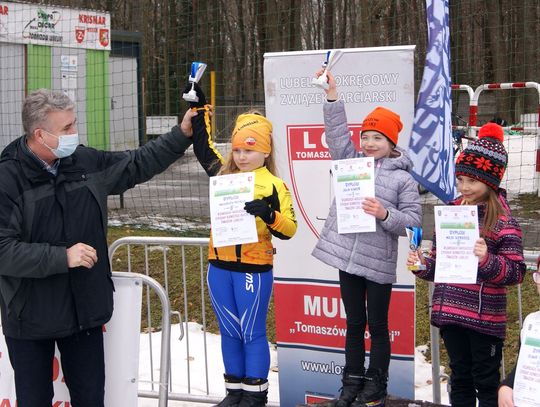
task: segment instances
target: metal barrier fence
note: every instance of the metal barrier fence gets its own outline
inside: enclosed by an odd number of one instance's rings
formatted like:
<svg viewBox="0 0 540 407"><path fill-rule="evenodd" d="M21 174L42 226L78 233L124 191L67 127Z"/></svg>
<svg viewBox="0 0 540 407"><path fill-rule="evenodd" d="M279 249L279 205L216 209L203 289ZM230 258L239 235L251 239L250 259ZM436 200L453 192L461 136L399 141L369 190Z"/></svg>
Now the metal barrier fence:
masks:
<svg viewBox="0 0 540 407"><path fill-rule="evenodd" d="M162 328L161 348L160 369L159 390L154 396L158 398L158 407L167 407L168 403L168 388L167 384L169 371L169 363L170 359L169 355L170 343L170 309L169 300L167 294L161 285L155 280L147 275L125 272L113 272L113 277L128 278L140 278L145 286L152 289L156 293L160 300L164 311L162 314ZM139 391L139 397L141 394Z"/></svg>
<svg viewBox="0 0 540 407"><path fill-rule="evenodd" d="M159 407L165 407L160 403L163 399L202 403L218 404L223 397L211 396L209 390L208 358L207 343L207 329L205 283L205 268L206 250L209 240L208 238L178 238L156 237L126 237L117 240L109 246L109 259L114 270L116 260L119 258L115 256L120 248L125 247L127 259L127 273L135 272L132 262L132 250L134 246L142 247L144 251L144 257L143 274L149 277L152 273L149 253L157 247L163 254L163 275L157 278L164 287L164 295L172 300L179 297L179 293L172 288L179 282L174 280L171 271L172 267L179 267L178 271L181 276L181 294L183 305L183 315L178 311L166 311L163 307L163 315L167 314L167 321L163 317L160 378L158 383L159 391L154 390L155 382L153 371L154 359L152 351L153 332L154 328L152 320L150 293L146 291L146 319L148 335L150 346L150 373L151 391L139 391L139 396L146 398L159 398L160 402ZM204 356L206 394L200 395L192 394L190 364L191 352L189 332L187 325L190 318L190 314L188 305L191 300L189 295L194 294L194 290L190 291L187 282L188 267L195 265L197 263L199 278L199 291L201 299L201 321L203 328ZM187 374L187 393L176 392L171 379L176 372L170 362L170 326L169 315L175 315L179 318L181 334L179 340L185 339L185 343L187 356L185 366ZM172 257L174 249L178 250L181 257L179 265L170 265L167 260ZM191 247L196 249L196 259L187 264L186 252ZM277 407L280 405L273 403L267 403L271 407ZM163 398L163 391L168 392L167 398ZM167 345L164 344L164 336L168 337ZM162 367L167 366L167 371ZM168 360L164 364L164 358Z"/></svg>
<svg viewBox="0 0 540 407"><path fill-rule="evenodd" d="M430 339L432 371L433 402L437 404L441 403L441 396L440 379L448 377L445 375L441 375L440 370L440 337L439 328L430 325ZM518 299L518 304L519 326L522 327L523 318L522 305L521 285L517 285ZM524 254L525 262L529 264L534 264L536 268L536 262L539 255L538 253L534 254ZM429 308L431 314L432 304L433 283L430 283L428 292ZM503 355L501 370L503 378L505 375L505 368L504 353Z"/></svg>
<svg viewBox="0 0 540 407"><path fill-rule="evenodd" d="M139 396L147 398L159 398L159 407L165 407L167 399L173 400L204 403L218 403L222 398L211 396L209 391L208 358L206 334L207 322L205 310L206 306L205 283L205 270L206 248L209 242L209 238L159 237L124 237L113 242L109 249L109 257L113 268L116 251L122 247L126 247L127 265L127 273L121 273L115 272L115 274L126 274L133 273L132 256L132 246L142 246L144 253L144 282L156 290L163 305L161 359L160 366L159 391L154 390L153 361L152 347L150 344L150 358L152 391L139 391ZM203 330L206 395L196 395L191 393L190 358L190 347L189 330L184 328L190 319L188 304L190 302L186 276L188 266L186 256L186 250L189 246L197 249L196 261L200 278L201 318ZM179 318L181 334L179 340L185 339L186 352L187 388L187 393L176 393L172 385L173 368L170 364L170 315L175 315ZM175 298L180 293L171 291L171 281L168 259L171 255L169 251L171 247L178 249L181 257L180 268L184 319L179 311L170 311L169 304L170 299ZM433 403L441 403L440 379L446 376L440 374L440 361L439 332L438 328L430 326L432 367ZM149 252L157 247L163 254L163 275L156 279L162 281L163 288L150 275L152 271L149 263ZM151 316L150 293L146 290L147 324L148 336L151 344L154 327ZM523 319L521 291L518 285L518 303L520 325ZM535 263L539 254L525 254L526 263ZM429 305L431 311L431 304L432 284L430 284L429 297ZM278 406L269 402L268 406ZM502 369L504 375L504 357ZM192 259L191 266L195 265Z"/></svg>
<svg viewBox="0 0 540 407"><path fill-rule="evenodd" d="M159 279L164 287L164 293L168 300L179 294L171 292L170 268L168 263L169 247L176 247L180 252L181 258L180 271L182 278L181 284L183 293L184 310L183 315L178 311L167 310L163 309L163 315L167 314L167 317L174 315L179 318L180 334L179 340L185 339L187 353L186 364L188 382L187 383L188 393L176 393L172 385L172 378L174 374L174 370L170 363L170 320L166 327L163 319L162 333L161 366L163 366L163 358L167 359L168 370L160 369L160 377L158 382L159 390L155 391L154 364L154 357L152 349L154 325L152 319L150 292L146 290L146 319L150 352L150 377L151 391L139 391L139 397L161 399L161 394L165 388L167 392L167 399L173 400L208 403L217 403L221 399L209 396L208 375L208 363L206 343L206 330L204 269L203 264L206 253L203 249L207 247L209 238L176 238L154 237L126 237L117 240L109 246L109 259L114 270L115 264L115 254L119 248L126 247L127 263L127 273L134 273L132 261L132 246L142 246L144 251L144 269L143 274L150 277L151 271L149 263L149 256L150 248L159 247L163 254L163 275ZM188 294L186 274L187 268L185 250L187 246L193 246L199 249L199 263L202 317L205 356L206 395L200 396L191 394L190 357L190 350L189 331L183 327L189 321ZM167 346L163 348L163 341L165 336L169 337Z"/></svg>

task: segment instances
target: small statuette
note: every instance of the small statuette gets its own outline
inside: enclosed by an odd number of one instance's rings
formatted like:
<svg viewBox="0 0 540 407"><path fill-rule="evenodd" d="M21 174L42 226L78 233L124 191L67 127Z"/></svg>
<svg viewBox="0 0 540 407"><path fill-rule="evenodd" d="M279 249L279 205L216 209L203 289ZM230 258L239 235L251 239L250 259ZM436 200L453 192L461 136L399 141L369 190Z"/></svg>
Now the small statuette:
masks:
<svg viewBox="0 0 540 407"><path fill-rule="evenodd" d="M189 102L198 102L199 99L194 88L194 84L199 82L207 66L205 63L199 62L192 62L191 66L191 70L188 81L190 82L192 86L188 93L183 93L183 99Z"/></svg>
<svg viewBox="0 0 540 407"><path fill-rule="evenodd" d="M326 59L321 66L325 69L322 75L317 78L312 78L312 84L327 90L329 86L327 78L327 72L331 70L342 56L344 51L338 50L329 50L326 55Z"/></svg>
<svg viewBox="0 0 540 407"><path fill-rule="evenodd" d="M417 251L421 247L422 237L422 229L419 227L406 227L406 234L409 241L409 247L411 251ZM425 270L427 266L421 264L420 259L418 262L412 265L408 266L408 270L414 271Z"/></svg>

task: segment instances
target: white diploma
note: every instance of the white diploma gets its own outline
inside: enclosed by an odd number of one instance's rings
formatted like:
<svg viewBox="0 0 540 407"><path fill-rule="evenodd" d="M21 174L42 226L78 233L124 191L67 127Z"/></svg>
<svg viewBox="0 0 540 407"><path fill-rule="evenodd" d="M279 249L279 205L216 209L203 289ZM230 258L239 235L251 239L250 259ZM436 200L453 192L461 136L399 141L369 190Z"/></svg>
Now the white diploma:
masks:
<svg viewBox="0 0 540 407"><path fill-rule="evenodd" d="M478 270L478 258L473 254L474 246L479 237L478 212L477 206L461 205L457 206L434 206L437 253L436 258L435 276L434 281L437 283L460 283L465 284L472 283L476 283Z"/></svg>
<svg viewBox="0 0 540 407"><path fill-rule="evenodd" d="M375 197L374 170L374 161L373 157L363 157L359 158L332 161L333 184L336 204L338 233L342 234L347 233L375 232L376 228L376 219L373 215L366 214L362 208L362 203L366 197Z"/></svg>
<svg viewBox="0 0 540 407"><path fill-rule="evenodd" d="M540 371L540 312L536 312L526 317L522 330L521 347L519 353L513 391L514 404L518 407L540 407Z"/></svg>
<svg viewBox="0 0 540 407"><path fill-rule="evenodd" d="M254 199L254 182L255 176L253 172L244 172L219 176L211 177L209 186L211 222L213 245L218 247L257 242L258 240L255 217L244 210L245 203Z"/></svg>

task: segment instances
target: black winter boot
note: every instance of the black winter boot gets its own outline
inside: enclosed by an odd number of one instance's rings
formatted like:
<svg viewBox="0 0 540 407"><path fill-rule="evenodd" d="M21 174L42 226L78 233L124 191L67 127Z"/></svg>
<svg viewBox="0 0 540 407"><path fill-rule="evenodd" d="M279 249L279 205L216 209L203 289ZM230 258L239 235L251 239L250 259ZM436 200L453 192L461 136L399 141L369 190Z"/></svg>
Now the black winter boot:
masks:
<svg viewBox="0 0 540 407"><path fill-rule="evenodd" d="M215 406L219 407L237 407L241 401L242 395L242 379L235 376L224 374L225 386L227 395L220 403Z"/></svg>
<svg viewBox="0 0 540 407"><path fill-rule="evenodd" d="M368 369L364 378L363 388L358 394L356 400L351 405L351 407L381 407L385 405L387 393L387 383L388 377L386 372L384 372L380 369L372 369Z"/></svg>
<svg viewBox="0 0 540 407"><path fill-rule="evenodd" d="M268 385L268 380L259 378L245 378L242 382L242 398L238 406L239 407L261 407L266 406L267 401Z"/></svg>
<svg viewBox="0 0 540 407"><path fill-rule="evenodd" d="M345 370L343 375L341 393L339 398L334 405L337 407L349 407L354 400L355 400L357 395L362 389L364 381L364 372L354 373L349 372Z"/></svg>

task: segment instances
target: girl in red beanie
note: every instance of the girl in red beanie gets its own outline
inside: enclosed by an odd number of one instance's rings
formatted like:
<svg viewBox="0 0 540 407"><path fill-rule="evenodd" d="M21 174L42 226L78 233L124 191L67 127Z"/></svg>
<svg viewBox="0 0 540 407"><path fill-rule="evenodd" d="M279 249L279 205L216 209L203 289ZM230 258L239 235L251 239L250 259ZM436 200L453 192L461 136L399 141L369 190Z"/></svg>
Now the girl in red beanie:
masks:
<svg viewBox="0 0 540 407"><path fill-rule="evenodd" d="M500 379L499 372L506 327L506 304L507 286L521 283L526 269L523 256L522 233L519 224L511 215L504 189L499 187L507 165L508 156L503 144L503 129L495 123L488 123L480 129L477 140L473 142L458 156L455 167L458 191L461 195L449 205L477 205L481 237L475 244L474 253L478 258L477 282L473 284L436 283L432 303L431 324L438 327L448 353L451 371L450 398L452 406L461 407L475 406L477 398L481 407L497 407L497 390ZM437 250L435 240L429 256L425 258L419 252L411 251L406 264L412 265L419 260L426 265L426 270L413 271L417 277L430 281L434 279Z"/></svg>

